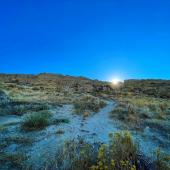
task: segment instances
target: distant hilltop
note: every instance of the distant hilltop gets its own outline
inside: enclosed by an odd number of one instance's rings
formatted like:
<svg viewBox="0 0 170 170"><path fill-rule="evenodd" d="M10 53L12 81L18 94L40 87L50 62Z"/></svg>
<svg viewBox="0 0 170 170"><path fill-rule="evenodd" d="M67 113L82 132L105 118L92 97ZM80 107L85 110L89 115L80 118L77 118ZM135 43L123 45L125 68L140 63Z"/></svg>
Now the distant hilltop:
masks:
<svg viewBox="0 0 170 170"><path fill-rule="evenodd" d="M79 77L72 76L59 74L43 73L41 73L36 75L32 74L0 74L0 81L7 83L15 83L21 85L25 85L29 86L38 87L42 89L51 88L57 88L62 90L66 90L67 89L72 91L81 92L90 92L88 93L94 92L101 91L105 92L112 91L112 90L111 86L109 82L107 82L96 80L91 80L91 79L79 76Z"/></svg>
<svg viewBox="0 0 170 170"><path fill-rule="evenodd" d="M45 73L41 73L39 74L0 74L0 81L7 83L12 83L20 85L32 86L35 90L36 88L45 89L61 90L66 90L79 93L100 93L100 92L113 95L119 94L126 95L127 93L135 95L142 94L155 97L164 98L170 98L170 80L152 79L140 79L142 80L133 79L125 80L124 83L120 83L118 87L116 87L110 82L95 80L90 79L88 78L79 76L79 77L72 76L59 74Z"/></svg>
<svg viewBox="0 0 170 170"><path fill-rule="evenodd" d="M122 88L122 92L128 92L126 91L136 94L143 94L155 97L166 98L170 98L170 80L152 79L148 79L136 80L132 79L130 80L125 80Z"/></svg>
<svg viewBox="0 0 170 170"><path fill-rule="evenodd" d="M70 79L74 79L85 80L98 81L97 79L93 80L89 78L81 76L74 76L61 74L47 73L31 74L10 74L0 73L0 79L7 79L5 80L12 79L23 79L38 78L47 79L51 79L51 80L60 78L63 79L61 78Z"/></svg>

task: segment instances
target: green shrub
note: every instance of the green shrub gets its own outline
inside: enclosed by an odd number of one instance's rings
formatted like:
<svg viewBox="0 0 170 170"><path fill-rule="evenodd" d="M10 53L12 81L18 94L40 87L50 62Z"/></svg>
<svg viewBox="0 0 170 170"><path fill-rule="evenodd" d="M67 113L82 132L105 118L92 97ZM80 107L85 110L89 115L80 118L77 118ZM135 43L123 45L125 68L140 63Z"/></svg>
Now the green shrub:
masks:
<svg viewBox="0 0 170 170"><path fill-rule="evenodd" d="M49 119L51 114L49 112L45 111L40 111L42 112L39 112L35 113L37 112L28 115L24 117L22 124L22 128L26 130L32 130L41 129L45 127L49 124Z"/></svg>

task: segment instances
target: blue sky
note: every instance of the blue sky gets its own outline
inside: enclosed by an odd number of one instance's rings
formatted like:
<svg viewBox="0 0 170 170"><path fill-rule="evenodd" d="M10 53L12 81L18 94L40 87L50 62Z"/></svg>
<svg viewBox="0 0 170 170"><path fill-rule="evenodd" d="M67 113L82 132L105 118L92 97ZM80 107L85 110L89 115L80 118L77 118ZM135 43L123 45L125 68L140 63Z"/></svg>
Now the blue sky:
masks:
<svg viewBox="0 0 170 170"><path fill-rule="evenodd" d="M79 75L103 80L110 80L115 77L119 77L123 79L134 78L155 78L170 79L170 0L47 0L31 0L27 1L19 0L6 0L0 2L0 73L36 73L45 72L60 73L79 76Z"/></svg>

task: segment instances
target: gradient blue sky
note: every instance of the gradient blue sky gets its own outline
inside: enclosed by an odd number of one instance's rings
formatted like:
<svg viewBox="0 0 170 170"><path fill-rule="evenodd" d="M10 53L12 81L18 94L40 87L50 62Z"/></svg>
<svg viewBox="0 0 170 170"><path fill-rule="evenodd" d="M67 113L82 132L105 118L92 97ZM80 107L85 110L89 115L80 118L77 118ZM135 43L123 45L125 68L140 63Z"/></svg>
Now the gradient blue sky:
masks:
<svg viewBox="0 0 170 170"><path fill-rule="evenodd" d="M60 73L80 76L78 75L105 80L110 80L114 77L121 77L122 79L133 78L155 78L170 79L170 0L45 0L4 0L0 0L0 73L36 73L45 72Z"/></svg>

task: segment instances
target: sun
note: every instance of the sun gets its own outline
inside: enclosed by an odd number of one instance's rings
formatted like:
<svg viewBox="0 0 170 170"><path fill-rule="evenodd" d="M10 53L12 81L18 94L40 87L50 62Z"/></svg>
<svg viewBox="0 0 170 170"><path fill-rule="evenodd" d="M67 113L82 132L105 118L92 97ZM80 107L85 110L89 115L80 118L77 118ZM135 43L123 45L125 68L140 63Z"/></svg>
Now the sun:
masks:
<svg viewBox="0 0 170 170"><path fill-rule="evenodd" d="M117 85L122 81L118 78L115 78L113 80L112 78L112 83L113 85Z"/></svg>

